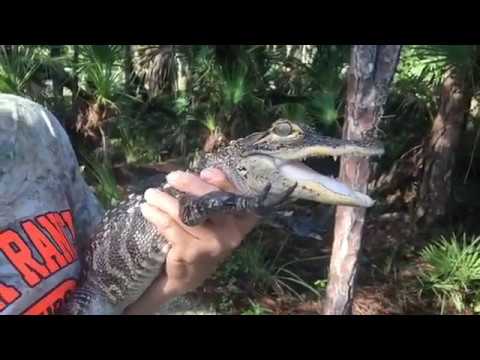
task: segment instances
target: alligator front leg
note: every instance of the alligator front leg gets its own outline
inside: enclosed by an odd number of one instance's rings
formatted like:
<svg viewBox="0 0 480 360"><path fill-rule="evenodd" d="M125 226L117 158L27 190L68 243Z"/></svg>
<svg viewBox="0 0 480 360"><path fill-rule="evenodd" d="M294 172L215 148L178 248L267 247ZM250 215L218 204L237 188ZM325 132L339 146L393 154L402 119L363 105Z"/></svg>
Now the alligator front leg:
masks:
<svg viewBox="0 0 480 360"><path fill-rule="evenodd" d="M294 185L281 194L273 203L266 204L266 200L271 189L271 184L268 184L261 193L257 196L252 197L240 195L233 193L220 191L212 192L200 197L195 197L187 195L183 195L180 199L180 204L179 215L182 222L189 226L193 226L201 224L213 215L220 214L230 214L246 212L250 212L260 216L263 216L277 206L281 205L288 199L295 189L297 184Z"/></svg>

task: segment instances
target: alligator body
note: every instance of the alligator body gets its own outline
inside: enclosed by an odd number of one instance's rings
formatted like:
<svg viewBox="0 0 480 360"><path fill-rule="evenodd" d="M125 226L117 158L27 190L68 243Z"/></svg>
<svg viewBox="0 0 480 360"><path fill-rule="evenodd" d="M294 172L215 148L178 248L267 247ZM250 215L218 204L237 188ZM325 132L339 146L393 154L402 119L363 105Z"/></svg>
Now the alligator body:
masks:
<svg viewBox="0 0 480 360"><path fill-rule="evenodd" d="M214 214L250 212L264 218L274 213L278 214L296 200L305 200L323 204L370 207L375 203L368 195L355 191L339 181L319 173L305 165L304 160L324 156L374 156L383 154L383 146L373 141L350 141L321 136L305 125L300 125L287 120L278 120L267 131L254 133L244 138L233 141L215 152L202 155L191 164L190 171L197 172L208 167L220 168L240 193L213 192L201 197L195 197L180 193L171 188L164 189L180 199L180 218L188 226L199 225ZM145 220L140 211L140 205L143 201L143 194L137 192L130 195L128 199L106 213L85 254L81 284L73 293L61 310L60 314L121 314L129 304L134 302L163 271L166 257L169 250L169 244L157 231L154 225ZM164 187L163 178L159 177L148 185L154 187ZM298 226L291 231L304 231Z"/></svg>

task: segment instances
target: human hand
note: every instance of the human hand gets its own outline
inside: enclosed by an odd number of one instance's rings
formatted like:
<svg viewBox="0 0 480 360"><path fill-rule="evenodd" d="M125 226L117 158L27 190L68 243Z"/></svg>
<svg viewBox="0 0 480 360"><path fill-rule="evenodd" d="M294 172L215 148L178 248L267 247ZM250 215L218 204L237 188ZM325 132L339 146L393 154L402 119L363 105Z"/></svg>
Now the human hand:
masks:
<svg viewBox="0 0 480 360"><path fill-rule="evenodd" d="M217 216L198 226L190 227L184 225L178 217L179 207L178 200L164 192L150 188L145 194L146 203L142 207L142 212L147 219L157 226L160 233L169 241L171 248L167 256L165 273L153 283L141 298L127 309L126 314L152 313L164 303L175 297L192 290L201 285L218 267L241 243L244 238L253 228L257 222L256 217L249 215L239 216L229 215ZM228 181L223 173L217 169L207 169L202 172L199 177L193 174L182 172L172 172L167 177L167 182L177 190L197 196L201 196L212 191L219 191L238 192Z"/></svg>

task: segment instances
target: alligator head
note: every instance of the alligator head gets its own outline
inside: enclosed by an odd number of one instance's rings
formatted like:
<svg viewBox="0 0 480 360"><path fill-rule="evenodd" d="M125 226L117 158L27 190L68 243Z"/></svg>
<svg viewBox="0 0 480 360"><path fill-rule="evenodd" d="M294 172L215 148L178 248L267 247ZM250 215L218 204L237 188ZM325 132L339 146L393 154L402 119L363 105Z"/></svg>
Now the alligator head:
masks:
<svg viewBox="0 0 480 360"><path fill-rule="evenodd" d="M321 174L306 165L305 161L310 158L330 156L335 158L341 156L371 156L382 155L384 150L381 144L369 140L361 141L346 140L333 138L320 135L308 126L294 123L288 120L281 119L273 123L267 131L254 133L244 138L233 141L227 146L215 153L206 156L204 166L213 166L218 167L225 172L231 182L235 184L241 193L253 195L260 193L267 185L271 183L271 198L273 203L276 195L284 194L287 189L294 188L290 196L291 200L299 199L312 201L325 204L370 207L375 203L368 195L354 190L345 184L333 178Z"/></svg>

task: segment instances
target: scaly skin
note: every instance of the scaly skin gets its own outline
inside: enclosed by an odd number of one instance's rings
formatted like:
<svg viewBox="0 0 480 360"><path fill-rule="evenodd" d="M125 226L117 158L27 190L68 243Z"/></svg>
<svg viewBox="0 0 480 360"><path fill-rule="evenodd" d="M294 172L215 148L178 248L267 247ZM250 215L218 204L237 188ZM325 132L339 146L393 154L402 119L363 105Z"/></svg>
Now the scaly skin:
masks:
<svg viewBox="0 0 480 360"><path fill-rule="evenodd" d="M192 163L190 170L197 172L208 167L217 167L223 171L241 193L235 194L218 191L196 198L169 188L164 189L180 200L180 219L189 226L198 225L214 214L227 213L251 212L263 217L285 208L289 203L299 199L328 204L370 207L374 203L367 195L359 193L334 180L316 173L300 163L303 159L321 156L368 156L381 155L384 149L377 143L370 141L348 141L321 136L308 127L295 124L287 120L277 120L270 129L232 142L214 153L204 155ZM169 247L168 243L152 224L145 219L139 210L144 195L133 194L115 208L107 212L91 241L84 258L83 273L80 287L76 289L61 310L59 314L120 314L130 304L136 301L163 270ZM163 188L164 179L157 176L158 187ZM296 226L289 229L295 231Z"/></svg>

